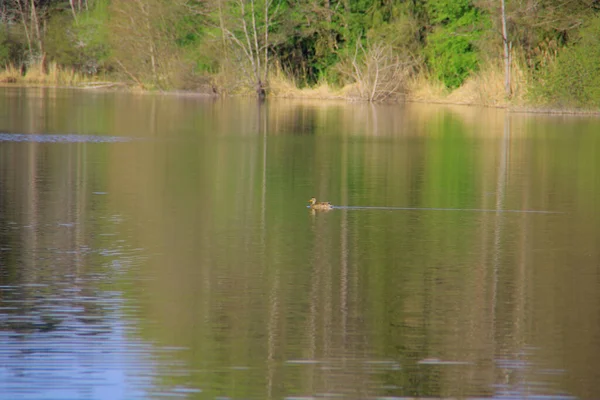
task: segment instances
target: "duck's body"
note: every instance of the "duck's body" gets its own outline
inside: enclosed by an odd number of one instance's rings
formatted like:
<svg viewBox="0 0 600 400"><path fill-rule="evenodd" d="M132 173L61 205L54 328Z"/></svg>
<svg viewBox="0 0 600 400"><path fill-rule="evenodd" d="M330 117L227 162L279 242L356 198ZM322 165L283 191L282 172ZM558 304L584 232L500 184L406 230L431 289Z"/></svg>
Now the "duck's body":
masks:
<svg viewBox="0 0 600 400"><path fill-rule="evenodd" d="M312 197L309 201L310 204L309 207L314 210L329 210L333 208L333 206L328 202L317 202L315 197Z"/></svg>

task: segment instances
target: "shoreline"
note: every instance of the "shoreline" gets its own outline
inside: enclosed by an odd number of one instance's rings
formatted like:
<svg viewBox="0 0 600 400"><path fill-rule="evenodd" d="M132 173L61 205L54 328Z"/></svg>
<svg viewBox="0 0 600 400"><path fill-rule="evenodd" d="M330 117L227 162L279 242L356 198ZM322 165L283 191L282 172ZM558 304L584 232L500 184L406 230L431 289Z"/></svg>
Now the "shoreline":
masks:
<svg viewBox="0 0 600 400"><path fill-rule="evenodd" d="M0 88L43 88L66 89L132 93L137 94L159 94L164 95L213 99L231 97L254 97L254 94L242 94L226 95L199 91L177 90L162 91L146 90L133 87L128 82L119 82L104 81L100 82L93 82L83 85L61 85L12 83L0 82ZM469 102L460 102L435 98L427 99L411 99L409 95L404 95L403 98L388 101L372 103L385 105L407 103L489 108L504 109L509 113L522 114L534 114L576 116L600 116L600 110L591 110L571 108L559 108L529 105L524 106L507 104L488 104ZM349 103L370 103L366 100L342 95L325 95L319 96L314 94L300 95L292 95L288 93L285 95L269 94L266 99L306 100L321 101L343 101Z"/></svg>

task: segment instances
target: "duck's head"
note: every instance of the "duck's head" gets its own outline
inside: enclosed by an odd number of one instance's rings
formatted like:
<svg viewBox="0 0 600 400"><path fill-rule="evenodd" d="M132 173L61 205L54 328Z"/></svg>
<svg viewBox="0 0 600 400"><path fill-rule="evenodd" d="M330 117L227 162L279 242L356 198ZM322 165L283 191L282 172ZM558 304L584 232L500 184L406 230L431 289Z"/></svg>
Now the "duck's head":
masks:
<svg viewBox="0 0 600 400"><path fill-rule="evenodd" d="M312 205L314 205L316 203L316 199L317 198L313 197L309 200L307 201Z"/></svg>

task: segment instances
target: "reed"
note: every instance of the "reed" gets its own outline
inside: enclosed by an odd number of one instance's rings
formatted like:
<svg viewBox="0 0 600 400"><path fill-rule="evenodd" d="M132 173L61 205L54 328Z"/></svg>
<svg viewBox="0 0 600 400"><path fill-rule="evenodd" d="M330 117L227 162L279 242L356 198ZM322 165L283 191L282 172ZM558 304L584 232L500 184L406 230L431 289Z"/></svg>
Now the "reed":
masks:
<svg viewBox="0 0 600 400"><path fill-rule="evenodd" d="M407 99L411 101L424 102L445 102L450 91L438 80L432 77L428 72L425 71L410 78L407 83Z"/></svg>
<svg viewBox="0 0 600 400"><path fill-rule="evenodd" d="M17 83L21 78L21 74L20 70L13 65L11 64L7 64L3 70L0 70L0 83Z"/></svg>
<svg viewBox="0 0 600 400"><path fill-rule="evenodd" d="M10 64L0 71L0 82L6 83L27 84L55 85L68 86L77 86L81 84L93 82L95 77L86 75L78 72L73 68L60 67L57 63L52 62L47 65L45 71L41 63L36 63L29 66L23 75L20 69L15 66Z"/></svg>
<svg viewBox="0 0 600 400"><path fill-rule="evenodd" d="M349 87L345 87L341 89L337 89L323 81L312 87L299 88L295 80L287 74L280 68L280 67L274 66L269 78L269 94L274 97L281 98L323 99L345 99L349 98Z"/></svg>
<svg viewBox="0 0 600 400"><path fill-rule="evenodd" d="M449 99L451 101L489 106L505 106L523 103L527 90L527 83L526 74L520 63L513 61L511 71L511 96L508 98L505 90L505 75L504 66L498 62L489 61L484 63L481 69L475 73L459 88L450 94Z"/></svg>

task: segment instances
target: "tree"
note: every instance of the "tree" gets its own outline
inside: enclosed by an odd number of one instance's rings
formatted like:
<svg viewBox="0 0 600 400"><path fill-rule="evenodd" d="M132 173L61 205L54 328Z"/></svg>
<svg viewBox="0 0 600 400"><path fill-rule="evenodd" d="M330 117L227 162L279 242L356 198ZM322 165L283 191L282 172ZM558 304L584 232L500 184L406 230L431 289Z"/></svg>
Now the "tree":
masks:
<svg viewBox="0 0 600 400"><path fill-rule="evenodd" d="M582 25L600 11L600 2L596 0L547 0L543 1L533 1L524 3L512 1L506 1L505 8L505 17L507 38L510 34L513 46L518 48L525 59L529 68L534 71L540 68L545 68L549 58L554 58L557 50L569 44L576 37L576 33ZM496 0L487 0L497 6Z"/></svg>
<svg viewBox="0 0 600 400"><path fill-rule="evenodd" d="M111 15L110 24L112 35L113 60L126 75L142 87L148 86L163 89L169 88L172 84L173 75L177 70L178 56L174 44L174 23L177 13L182 11L182 2L178 0L112 0L110 6Z"/></svg>
<svg viewBox="0 0 600 400"><path fill-rule="evenodd" d="M44 49L40 25L42 20L39 18L40 8L44 6L44 2L41 0L14 0L14 9L18 16L22 24L26 36L29 54L29 58L37 58L44 59Z"/></svg>
<svg viewBox="0 0 600 400"><path fill-rule="evenodd" d="M45 26L55 10L59 10L64 7L63 0L0 0L0 16L3 21L7 23L19 24L22 28L22 32L25 39L26 50L24 52L25 58L25 62L29 64L40 63L43 71L45 68L46 60L45 31ZM13 43L12 48L19 47L21 44Z"/></svg>
<svg viewBox="0 0 600 400"><path fill-rule="evenodd" d="M84 10L89 11L88 0L69 0L69 3L73 17L73 18L77 24L77 14L82 12Z"/></svg>
<svg viewBox="0 0 600 400"><path fill-rule="evenodd" d="M237 58L246 78L251 82L258 97L263 99L268 85L268 79L270 59L269 53L273 45L270 35L271 31L275 29L276 19L280 10L281 0L230 0L225 3L225 11L221 7L220 1L217 11L221 33L226 41L239 51L233 53Z"/></svg>
<svg viewBox="0 0 600 400"><path fill-rule="evenodd" d="M353 38L348 28L349 3L338 0L313 0L305 1L299 0L288 2L290 8L286 10L280 31L281 38L277 44L276 51L283 68L294 76L296 80L302 84L313 84L321 80L335 81L337 69L335 65L345 56L351 57L354 52L354 45L348 47L351 41L364 35L364 31L356 32ZM344 54L347 49L349 54Z"/></svg>
<svg viewBox="0 0 600 400"><path fill-rule="evenodd" d="M49 59L62 66L68 66L89 75L94 75L101 71L106 71L108 57L110 53L109 42L110 33L108 27L109 16L108 11L108 0L95 1L87 10L84 3L81 4L82 9L76 8L76 18L70 12L62 12L54 13L45 25L45 50Z"/></svg>
<svg viewBox="0 0 600 400"><path fill-rule="evenodd" d="M359 42L357 42L355 55L352 60L351 76L356 84L361 98L370 102L380 102L396 96L400 93L413 70L415 65L415 60L408 58L402 58L393 52L391 46L381 43L368 44L367 49Z"/></svg>

